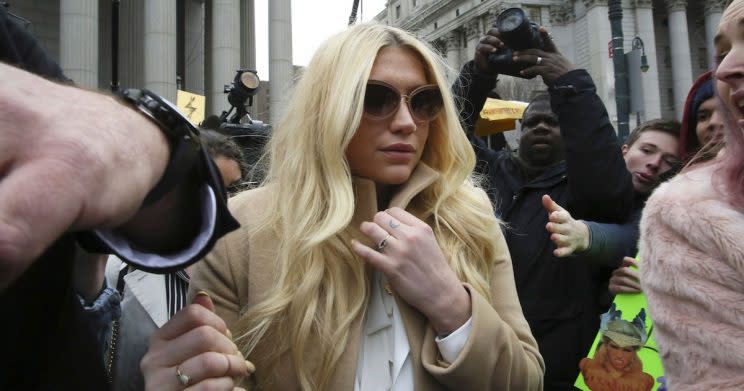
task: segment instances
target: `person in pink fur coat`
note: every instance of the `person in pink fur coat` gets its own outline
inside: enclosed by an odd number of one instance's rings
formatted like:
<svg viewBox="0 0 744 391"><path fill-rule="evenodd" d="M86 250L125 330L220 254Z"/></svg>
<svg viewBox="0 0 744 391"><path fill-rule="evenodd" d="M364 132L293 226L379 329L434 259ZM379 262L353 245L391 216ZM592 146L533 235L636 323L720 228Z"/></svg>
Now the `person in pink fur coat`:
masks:
<svg viewBox="0 0 744 391"><path fill-rule="evenodd" d="M744 390L744 274L744 0L736 0L724 11L715 40L716 56L715 78L718 98L726 119L725 139L726 149L714 160L688 168L675 178L658 188L647 203L641 223L641 282L648 299L650 315L655 324L654 332L670 390Z"/></svg>

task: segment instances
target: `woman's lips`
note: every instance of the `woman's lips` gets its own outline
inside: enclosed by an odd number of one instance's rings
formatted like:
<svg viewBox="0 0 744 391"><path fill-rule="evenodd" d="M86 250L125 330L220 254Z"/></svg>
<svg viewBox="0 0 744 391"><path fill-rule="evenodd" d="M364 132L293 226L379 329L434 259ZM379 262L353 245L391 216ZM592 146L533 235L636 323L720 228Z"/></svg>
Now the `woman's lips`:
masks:
<svg viewBox="0 0 744 391"><path fill-rule="evenodd" d="M387 161L394 163L406 163L410 161L415 155L415 148L411 144L403 143L396 143L384 147L379 150L383 153Z"/></svg>
<svg viewBox="0 0 744 391"><path fill-rule="evenodd" d="M381 150L387 160L394 163L406 163L412 159L415 155L414 153L409 151L393 150Z"/></svg>

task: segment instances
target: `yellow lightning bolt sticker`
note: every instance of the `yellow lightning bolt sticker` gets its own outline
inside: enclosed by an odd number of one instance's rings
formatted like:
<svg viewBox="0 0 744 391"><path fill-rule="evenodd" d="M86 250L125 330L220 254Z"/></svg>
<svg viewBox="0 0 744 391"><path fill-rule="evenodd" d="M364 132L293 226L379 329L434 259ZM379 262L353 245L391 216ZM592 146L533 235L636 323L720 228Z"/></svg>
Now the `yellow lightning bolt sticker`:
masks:
<svg viewBox="0 0 744 391"><path fill-rule="evenodd" d="M200 123L204 120L205 112L205 96L195 94L180 90L177 90L177 106L190 121L195 125Z"/></svg>

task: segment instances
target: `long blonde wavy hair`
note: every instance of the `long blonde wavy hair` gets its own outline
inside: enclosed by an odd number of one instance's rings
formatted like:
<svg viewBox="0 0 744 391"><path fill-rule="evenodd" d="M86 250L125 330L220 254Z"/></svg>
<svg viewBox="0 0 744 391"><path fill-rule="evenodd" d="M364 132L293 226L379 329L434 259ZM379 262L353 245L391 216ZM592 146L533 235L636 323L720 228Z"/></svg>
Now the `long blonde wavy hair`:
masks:
<svg viewBox="0 0 744 391"><path fill-rule="evenodd" d="M426 45L403 30L378 24L359 24L327 40L316 53L295 87L282 120L278 124L267 148L268 174L264 185L273 185L271 205L266 206L273 212L256 230L270 229L278 237L276 262L280 271L275 287L266 297L242 315L237 328L244 353L249 354L262 338L272 347L259 358L273 376L264 376L260 382L273 378L279 362L289 358L303 389L325 389L349 340L351 323L365 312L369 292L368 273L364 261L354 254L350 246L350 224L356 207L351 172L344 154L360 123L366 84L378 51L387 46L405 47L418 54L427 71L428 80L440 87L445 103L441 114L432 122L422 161L440 173L439 178L411 201L407 210L430 225L450 266L461 280L469 283L482 295L489 299L492 265L496 250L493 235L499 227L488 200L474 185L470 176L475 164L474 153L460 125L442 60ZM308 363L303 358L310 351L322 358L320 362Z"/></svg>

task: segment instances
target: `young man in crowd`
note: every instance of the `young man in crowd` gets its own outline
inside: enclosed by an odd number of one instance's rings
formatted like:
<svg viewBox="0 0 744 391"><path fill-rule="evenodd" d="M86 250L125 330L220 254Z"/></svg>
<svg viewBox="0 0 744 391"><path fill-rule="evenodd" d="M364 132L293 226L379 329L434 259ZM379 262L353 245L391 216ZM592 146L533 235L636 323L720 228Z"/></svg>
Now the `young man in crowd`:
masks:
<svg viewBox="0 0 744 391"><path fill-rule="evenodd" d="M608 273L613 270L609 284L610 294L640 292L637 270L628 267L635 265L634 257L637 251L641 213L646 200L652 192L662 181L675 173L680 165L679 143L680 133L680 125L677 121L657 119L643 123L631 132L626 144L622 146L623 157L628 171L632 176L636 202L632 218L623 224L613 224L579 220L574 219L571 214L547 196L543 200L543 204L549 215L550 222L546 227L556 247L554 255L561 258L570 256L602 268Z"/></svg>

